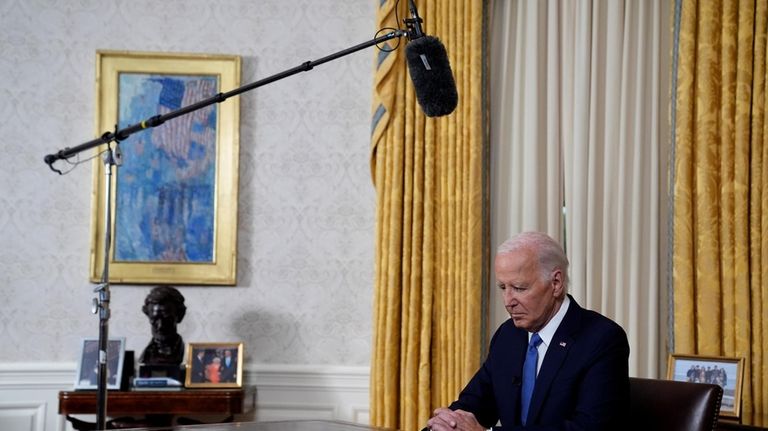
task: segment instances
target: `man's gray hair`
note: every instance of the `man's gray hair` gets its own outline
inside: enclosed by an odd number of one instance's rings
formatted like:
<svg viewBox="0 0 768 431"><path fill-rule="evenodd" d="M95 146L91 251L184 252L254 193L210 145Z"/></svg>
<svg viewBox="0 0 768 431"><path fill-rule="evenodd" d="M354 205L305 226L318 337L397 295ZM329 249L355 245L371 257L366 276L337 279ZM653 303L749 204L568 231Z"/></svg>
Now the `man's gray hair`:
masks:
<svg viewBox="0 0 768 431"><path fill-rule="evenodd" d="M568 274L569 262L567 257L561 245L547 234L540 232L523 232L514 236L503 243L497 249L497 254L508 253L524 249L535 253L538 258L538 268L540 272L540 276L542 280L551 281L552 272L556 269L562 270L564 287L566 291L569 283L569 278Z"/></svg>

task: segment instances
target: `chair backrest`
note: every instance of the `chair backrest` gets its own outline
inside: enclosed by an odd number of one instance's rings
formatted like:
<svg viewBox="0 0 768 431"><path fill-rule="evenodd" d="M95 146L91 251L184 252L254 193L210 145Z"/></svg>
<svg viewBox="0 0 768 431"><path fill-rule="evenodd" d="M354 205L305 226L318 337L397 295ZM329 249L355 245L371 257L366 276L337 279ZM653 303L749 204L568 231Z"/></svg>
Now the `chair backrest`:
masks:
<svg viewBox="0 0 768 431"><path fill-rule="evenodd" d="M712 384L680 382L676 381L638 378L630 378L630 414L628 428L640 430L669 431L710 431L716 428L723 391L720 386Z"/></svg>

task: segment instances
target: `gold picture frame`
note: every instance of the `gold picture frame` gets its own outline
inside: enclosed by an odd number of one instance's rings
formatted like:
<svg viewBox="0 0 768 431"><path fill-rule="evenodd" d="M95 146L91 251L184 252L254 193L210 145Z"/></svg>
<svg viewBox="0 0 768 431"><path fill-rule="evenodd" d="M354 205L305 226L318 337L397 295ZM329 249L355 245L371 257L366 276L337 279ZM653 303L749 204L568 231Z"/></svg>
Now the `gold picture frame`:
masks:
<svg viewBox="0 0 768 431"><path fill-rule="evenodd" d="M723 389L723 396L719 413L719 417L739 419L741 411L741 402L744 368L744 358L673 354L669 356L667 380L684 381L699 383L711 383L720 385Z"/></svg>
<svg viewBox="0 0 768 431"><path fill-rule="evenodd" d="M111 235L109 282L127 284L232 285L236 284L236 253L239 150L239 97L235 97L169 120L164 124L134 133L119 143L123 161L122 166L113 168ZM239 56L225 55L108 51L99 50L96 59L96 135L138 124L152 116L166 114L240 86L241 60ZM106 167L99 156L93 160L93 184L91 229L90 278L94 283L102 280L105 247L105 201ZM106 149L105 143L95 150L99 153Z"/></svg>
<svg viewBox="0 0 768 431"><path fill-rule="evenodd" d="M242 342L212 342L210 343L187 343L187 353L185 386L191 388L237 388L242 387L243 373L243 354L244 346Z"/></svg>

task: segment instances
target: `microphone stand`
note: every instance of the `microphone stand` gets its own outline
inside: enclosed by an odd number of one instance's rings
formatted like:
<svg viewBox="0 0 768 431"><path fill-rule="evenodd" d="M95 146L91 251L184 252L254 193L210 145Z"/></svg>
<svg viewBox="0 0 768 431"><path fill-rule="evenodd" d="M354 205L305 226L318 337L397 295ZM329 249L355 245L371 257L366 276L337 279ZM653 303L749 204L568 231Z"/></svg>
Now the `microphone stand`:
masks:
<svg viewBox="0 0 768 431"><path fill-rule="evenodd" d="M108 369L107 364L108 354L108 323L110 315L109 304L110 300L109 279L109 252L111 245L111 206L113 178L116 178L117 167L123 163L119 147L119 141L115 141L115 149L109 146L103 156L103 161L105 168L105 187L104 196L105 200L104 221L104 257L101 283L94 288L94 292L98 294L98 299L93 298L92 313L99 314L98 361L97 384L97 415L96 430L106 430L107 387ZM115 176L111 175L113 166L115 167Z"/></svg>
<svg viewBox="0 0 768 431"><path fill-rule="evenodd" d="M114 151L109 145L104 157L106 177L104 222L105 247L103 269L101 283L94 288L100 298L93 298L93 314L98 313L100 318L99 333L99 353L97 405L97 430L105 430L107 395L106 389L107 375L108 321L110 316L109 267L109 253L111 246L111 193L113 178L112 167L121 165L121 159L118 144L134 133L149 128L158 126L169 120L217 103L221 103L229 98L301 72L312 70L316 66L392 39L410 35L410 31L394 30L389 33L313 61L307 61L297 66L227 92L218 94L198 102L161 115L156 115L140 122L121 129L115 128L115 132L106 132L100 137L71 148L67 147L55 153L46 155L43 159L52 171L64 174L52 165L59 160L65 160L83 151L106 143L115 142Z"/></svg>

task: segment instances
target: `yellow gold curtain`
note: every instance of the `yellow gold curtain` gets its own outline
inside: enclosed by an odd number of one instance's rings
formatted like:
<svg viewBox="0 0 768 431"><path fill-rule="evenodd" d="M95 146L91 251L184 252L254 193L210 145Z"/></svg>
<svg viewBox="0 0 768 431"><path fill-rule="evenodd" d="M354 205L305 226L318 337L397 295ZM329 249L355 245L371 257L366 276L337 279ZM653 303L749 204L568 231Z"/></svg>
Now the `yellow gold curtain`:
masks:
<svg viewBox="0 0 768 431"><path fill-rule="evenodd" d="M675 99L674 218L673 294L674 306L674 344L676 353L745 358L742 415L750 423L762 425L768 415L768 322L766 302L768 293L768 148L765 144L766 128L766 35L768 12L765 1L698 0L676 0L680 16L674 30L680 34L677 43L677 78Z"/></svg>
<svg viewBox="0 0 768 431"><path fill-rule="evenodd" d="M460 97L457 109L449 116L427 119L418 106L406 67L404 51L405 40L388 42L376 55L373 106L371 167L377 194L376 272L374 298L374 335L371 369L371 425L396 429L420 429L435 407L448 404L478 368L482 349L484 266L487 262L485 192L487 182L485 68L485 0L420 0L416 2L427 34L438 37L446 46ZM376 28L397 27L407 15L407 0L380 0Z"/></svg>

